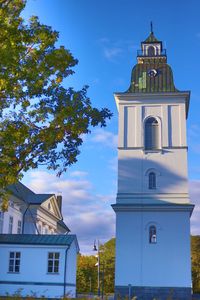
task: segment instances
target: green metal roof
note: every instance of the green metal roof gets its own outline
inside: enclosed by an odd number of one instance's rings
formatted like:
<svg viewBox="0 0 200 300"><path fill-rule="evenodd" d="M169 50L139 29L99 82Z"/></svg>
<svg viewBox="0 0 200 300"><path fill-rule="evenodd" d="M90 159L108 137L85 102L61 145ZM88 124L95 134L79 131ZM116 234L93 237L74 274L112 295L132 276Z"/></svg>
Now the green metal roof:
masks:
<svg viewBox="0 0 200 300"><path fill-rule="evenodd" d="M132 71L131 79L131 83L129 88L127 92L136 93L162 92L178 92L174 84L173 78L173 74L171 68L168 64L164 63L160 63L159 60L152 60L152 62L142 63L135 65ZM150 76L149 72L154 69L157 73L156 76Z"/></svg>
<svg viewBox="0 0 200 300"><path fill-rule="evenodd" d="M77 243L77 240L76 235L71 234L69 235L46 235L40 234L42 235L28 234L0 234L0 244L9 244L28 245L59 245L61 246L70 245L75 239Z"/></svg>

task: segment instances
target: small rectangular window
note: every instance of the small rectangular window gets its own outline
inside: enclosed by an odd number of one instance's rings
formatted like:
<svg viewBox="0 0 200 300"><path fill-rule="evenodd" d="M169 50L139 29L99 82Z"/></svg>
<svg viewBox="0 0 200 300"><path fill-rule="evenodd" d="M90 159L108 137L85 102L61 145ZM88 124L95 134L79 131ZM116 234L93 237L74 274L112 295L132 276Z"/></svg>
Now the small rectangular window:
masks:
<svg viewBox="0 0 200 300"><path fill-rule="evenodd" d="M19 273L20 271L20 263L21 253L19 252L10 252L9 259L9 267L8 271L11 273Z"/></svg>
<svg viewBox="0 0 200 300"><path fill-rule="evenodd" d="M48 273L58 273L59 271L59 261L60 253L58 252L49 252L48 255Z"/></svg>
<svg viewBox="0 0 200 300"><path fill-rule="evenodd" d="M13 228L13 216L10 216L9 219L9 224L8 233L11 234L12 234Z"/></svg>

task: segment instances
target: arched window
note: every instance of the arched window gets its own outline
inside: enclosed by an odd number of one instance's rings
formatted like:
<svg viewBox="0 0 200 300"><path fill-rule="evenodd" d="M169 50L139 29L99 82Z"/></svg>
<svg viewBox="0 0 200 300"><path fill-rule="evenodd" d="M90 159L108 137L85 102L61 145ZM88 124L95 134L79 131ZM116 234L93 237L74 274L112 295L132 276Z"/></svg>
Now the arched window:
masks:
<svg viewBox="0 0 200 300"><path fill-rule="evenodd" d="M155 48L153 46L149 46L148 49L148 56L155 56Z"/></svg>
<svg viewBox="0 0 200 300"><path fill-rule="evenodd" d="M154 244L157 243L157 237L156 226L153 225L149 227L149 242L150 244Z"/></svg>
<svg viewBox="0 0 200 300"><path fill-rule="evenodd" d="M150 172L149 175L149 189L156 189L156 174L154 172Z"/></svg>
<svg viewBox="0 0 200 300"><path fill-rule="evenodd" d="M145 149L148 150L152 150L159 149L159 126L158 121L153 117L151 117L147 119L145 123Z"/></svg>

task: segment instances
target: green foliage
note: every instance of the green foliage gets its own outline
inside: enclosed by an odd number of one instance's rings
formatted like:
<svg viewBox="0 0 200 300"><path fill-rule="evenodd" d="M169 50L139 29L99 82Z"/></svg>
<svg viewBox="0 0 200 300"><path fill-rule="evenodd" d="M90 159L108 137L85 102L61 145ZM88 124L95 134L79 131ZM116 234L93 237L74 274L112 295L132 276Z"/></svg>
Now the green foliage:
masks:
<svg viewBox="0 0 200 300"><path fill-rule="evenodd" d="M104 291L107 293L113 293L114 291L114 284L115 264L115 239L113 238L100 247L100 251L101 257L100 255L101 263L101 267L102 272L104 267Z"/></svg>
<svg viewBox="0 0 200 300"><path fill-rule="evenodd" d="M98 284L97 281L97 277L98 273L96 263L97 263L97 259L94 255L88 256L79 255L78 259L77 276L77 289L78 293L90 293L90 291L93 293L97 293L97 288ZM115 248L115 239L111 239L105 244L100 246L100 283L101 291L104 285L104 293L114 293L114 282Z"/></svg>
<svg viewBox="0 0 200 300"><path fill-rule="evenodd" d="M191 236L191 245L192 263L192 274L193 288L193 292L196 293L200 293L200 236Z"/></svg>
<svg viewBox="0 0 200 300"><path fill-rule="evenodd" d="M87 85L77 92L71 87L65 88L62 81L74 73L72 69L78 62L64 46L56 47L60 35L50 27L40 23L38 18L34 16L26 23L20 15L26 4L26 0L0 0L0 101L0 168L1 172L0 181L0 188L2 189L22 178L22 173L30 169L36 168L40 165L46 165L48 169L55 170L59 176L66 171L67 167L76 162L83 139L83 134L89 134L91 126L106 126L106 119L112 115L107 108L99 109L93 107L87 95Z"/></svg>
<svg viewBox="0 0 200 300"><path fill-rule="evenodd" d="M85 256L80 254L78 257L77 277L77 289L78 293L90 293L90 291L95 292L97 291L97 268L95 267L96 261L97 261L95 256Z"/></svg>

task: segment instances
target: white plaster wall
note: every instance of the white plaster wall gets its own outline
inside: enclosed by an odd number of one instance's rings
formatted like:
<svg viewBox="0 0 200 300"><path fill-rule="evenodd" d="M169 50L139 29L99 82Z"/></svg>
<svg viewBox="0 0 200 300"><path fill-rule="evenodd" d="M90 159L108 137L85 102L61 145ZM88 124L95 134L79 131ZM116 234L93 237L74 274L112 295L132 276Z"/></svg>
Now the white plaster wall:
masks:
<svg viewBox="0 0 200 300"><path fill-rule="evenodd" d="M38 227L39 223L41 226L42 232L40 233L45 234L45 227L48 231L47 234L51 234L53 230L54 233L58 233L62 234L64 232L58 232L57 227L57 221L54 216L49 215L49 213L42 210L38 207L31 206L29 211L26 212L25 219L24 233L31 234L36 234L38 233L36 228L35 223Z"/></svg>
<svg viewBox="0 0 200 300"><path fill-rule="evenodd" d="M67 270L71 270L67 274L66 282L77 285L76 284L76 279L77 261L77 251L75 241L71 244L71 246L68 251L67 260Z"/></svg>
<svg viewBox="0 0 200 300"><path fill-rule="evenodd" d="M187 149L167 149L162 152L146 153L138 149L138 150L131 149L127 150L118 150L118 191L119 195L116 202L125 201L120 199L120 194L126 194L128 193L137 194L127 201L135 202L137 197L138 200L148 194L154 195L156 197L163 193L162 197L167 199L173 193L175 198L182 194L182 203L188 202L188 193L188 184L187 177L188 173L187 166ZM148 190L148 178L147 173L149 169L154 169L157 173L157 188L154 190ZM174 199L175 202L180 201Z"/></svg>
<svg viewBox="0 0 200 300"><path fill-rule="evenodd" d="M116 260L116 270L115 285L126 286L129 284L137 286L174 287L191 287L191 273L190 250L190 236L189 213L183 212L117 212L117 223ZM156 222L158 231L157 236L157 244L149 244L148 237L148 224L152 222Z"/></svg>
<svg viewBox="0 0 200 300"><path fill-rule="evenodd" d="M22 221L23 214L22 213L19 209L19 206L15 204L14 207L9 206L8 211L6 212L4 212L3 227L3 232L1 233L7 234L9 229L9 219L11 215L13 218L13 228L12 232L13 234L17 234L18 222L19 221L23 222Z"/></svg>
<svg viewBox="0 0 200 300"><path fill-rule="evenodd" d="M32 292L36 292L37 296L54 297L63 297L64 287L59 285L63 284L64 282L65 251L66 247L54 246L35 246L5 245L1 245L0 252L0 262L1 268L0 277L0 281L15 282L22 282L21 284L0 284L0 295L6 295L7 292L11 293L11 291L15 292L17 290L22 288L22 296L31 295ZM74 275L74 269L76 269L76 263L75 259L74 250L71 250L70 257L68 257L67 273L66 278L66 282L70 285L66 287L66 293L74 297L76 293L76 287L69 284L75 284ZM59 274L47 274L48 256L48 252L60 252L60 257ZM9 251L17 251L21 252L20 273L8 273L9 257ZM34 282L38 283L42 282L42 285L33 285ZM75 244L70 246L74 248ZM23 284L24 281L29 284ZM48 283L53 284L55 285L49 285ZM70 282L71 279L74 282ZM70 262L71 258L73 260Z"/></svg>
<svg viewBox="0 0 200 300"><path fill-rule="evenodd" d="M161 133L161 143L162 147L183 147L187 146L186 135L186 119L185 102L182 100L176 98L172 101L167 99L164 96L163 99L157 100L153 99L148 101L130 101L129 103L119 102L119 127L118 146L126 148L133 147L144 147L144 119L149 116L157 117L160 121Z"/></svg>

